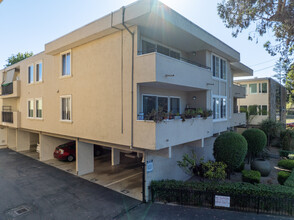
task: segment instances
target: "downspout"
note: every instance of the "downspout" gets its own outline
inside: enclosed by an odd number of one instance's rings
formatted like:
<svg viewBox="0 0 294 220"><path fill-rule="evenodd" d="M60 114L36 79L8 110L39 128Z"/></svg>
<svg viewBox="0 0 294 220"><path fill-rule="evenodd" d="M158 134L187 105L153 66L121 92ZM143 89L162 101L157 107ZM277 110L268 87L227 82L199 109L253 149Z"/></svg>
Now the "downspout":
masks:
<svg viewBox="0 0 294 220"><path fill-rule="evenodd" d="M122 15L122 24L127 31L128 31L132 38L132 62L131 79L131 138L130 149L134 148L133 147L133 115L134 109L133 111L134 101L133 92L134 74L134 33L130 31L130 30L125 24L125 20L124 22L125 16L125 7L122 7L123 12Z"/></svg>

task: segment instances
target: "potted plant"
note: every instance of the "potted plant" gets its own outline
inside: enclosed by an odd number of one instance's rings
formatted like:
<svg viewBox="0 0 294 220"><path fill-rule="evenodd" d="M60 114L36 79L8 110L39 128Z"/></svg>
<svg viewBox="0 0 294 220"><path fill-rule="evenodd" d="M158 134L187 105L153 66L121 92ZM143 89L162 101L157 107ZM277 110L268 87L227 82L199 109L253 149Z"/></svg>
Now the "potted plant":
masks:
<svg viewBox="0 0 294 220"><path fill-rule="evenodd" d="M177 119L175 120L181 119L180 113L178 111L174 117L174 119Z"/></svg>
<svg viewBox="0 0 294 220"><path fill-rule="evenodd" d="M206 119L212 115L212 110L204 110L203 113L203 119Z"/></svg>
<svg viewBox="0 0 294 220"><path fill-rule="evenodd" d="M198 118L202 117L203 113L203 109L201 108L197 108L196 111L197 118Z"/></svg>

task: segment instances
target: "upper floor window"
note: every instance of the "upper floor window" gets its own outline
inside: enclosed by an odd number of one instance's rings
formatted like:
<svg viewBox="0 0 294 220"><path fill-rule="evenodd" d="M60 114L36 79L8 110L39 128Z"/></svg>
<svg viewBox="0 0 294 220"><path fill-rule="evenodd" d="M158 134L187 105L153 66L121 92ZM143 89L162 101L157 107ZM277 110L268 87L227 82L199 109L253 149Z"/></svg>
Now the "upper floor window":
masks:
<svg viewBox="0 0 294 220"><path fill-rule="evenodd" d="M66 121L70 121L72 120L71 111L71 96L65 96L61 97L61 120Z"/></svg>
<svg viewBox="0 0 294 220"><path fill-rule="evenodd" d="M245 94L248 94L247 89L247 84L241 84L241 87L245 88Z"/></svg>
<svg viewBox="0 0 294 220"><path fill-rule="evenodd" d="M142 40L142 54L150 53L153 52L157 52L165 55L168 56L178 59L180 59L180 53L173 50L169 48L162 45L161 45L154 43L149 42L144 40Z"/></svg>
<svg viewBox="0 0 294 220"><path fill-rule="evenodd" d="M267 93L267 83L259 83L259 93Z"/></svg>
<svg viewBox="0 0 294 220"><path fill-rule="evenodd" d="M42 80L42 62L38 63L36 65L36 82L41 82Z"/></svg>
<svg viewBox="0 0 294 220"><path fill-rule="evenodd" d="M33 100L28 100L28 116L29 118L33 118L34 116L34 104Z"/></svg>
<svg viewBox="0 0 294 220"><path fill-rule="evenodd" d="M213 100L213 104L212 108L213 112L213 119L226 119L227 115L227 99L225 98L220 98L214 97Z"/></svg>
<svg viewBox="0 0 294 220"><path fill-rule="evenodd" d="M62 76L67 76L71 75L71 53L69 52L65 52L67 53L62 54Z"/></svg>
<svg viewBox="0 0 294 220"><path fill-rule="evenodd" d="M214 77L226 80L227 76L227 62L223 59L217 56L213 55L212 56L212 69L213 75Z"/></svg>
<svg viewBox="0 0 294 220"><path fill-rule="evenodd" d="M36 105L36 118L42 118L42 99L36 99L36 103L35 101Z"/></svg>
<svg viewBox="0 0 294 220"><path fill-rule="evenodd" d="M30 65L28 68L28 83L30 84L34 82L34 65Z"/></svg>
<svg viewBox="0 0 294 220"><path fill-rule="evenodd" d="M257 84L256 83L254 84L249 84L249 90L250 94L256 94L257 92Z"/></svg>

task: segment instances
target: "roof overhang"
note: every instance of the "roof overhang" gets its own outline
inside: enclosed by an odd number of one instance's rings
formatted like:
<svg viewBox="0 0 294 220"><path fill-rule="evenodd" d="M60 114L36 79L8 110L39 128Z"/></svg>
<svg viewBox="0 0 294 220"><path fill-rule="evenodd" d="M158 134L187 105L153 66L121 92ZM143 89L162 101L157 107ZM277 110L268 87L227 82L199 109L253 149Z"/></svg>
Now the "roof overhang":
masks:
<svg viewBox="0 0 294 220"><path fill-rule="evenodd" d="M231 70L234 78L235 77L252 76L253 76L253 70L245 65L239 62L234 62L232 63L231 64Z"/></svg>

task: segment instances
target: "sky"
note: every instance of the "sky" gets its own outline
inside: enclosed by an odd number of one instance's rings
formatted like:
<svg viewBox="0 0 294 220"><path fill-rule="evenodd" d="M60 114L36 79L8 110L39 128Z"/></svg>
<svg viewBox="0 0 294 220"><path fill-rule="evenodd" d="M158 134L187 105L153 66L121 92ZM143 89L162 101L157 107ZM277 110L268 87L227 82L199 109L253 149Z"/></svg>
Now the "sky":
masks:
<svg viewBox="0 0 294 220"><path fill-rule="evenodd" d="M36 54L43 51L45 44L62 36L107 14L135 1L133 0L110 0L106 1L98 0L36 0L3 0L0 6L0 69L5 65L8 57L19 52L32 52ZM268 40L273 40L272 34L268 33L263 36L258 38L258 44L254 41L248 41L248 35L249 31L245 30L237 38L233 38L231 34L231 30L226 28L224 24L217 14L217 4L221 0L211 0L207 1L201 0L160 0L165 4L222 41L238 51L241 55L241 62L248 66L254 70L254 77L267 77L275 75L273 67L278 57L273 57L268 54L263 47L264 42ZM250 31L254 30L252 27Z"/></svg>

